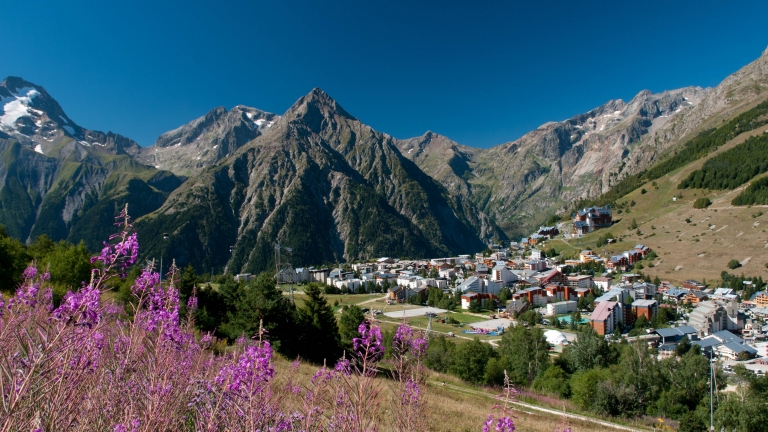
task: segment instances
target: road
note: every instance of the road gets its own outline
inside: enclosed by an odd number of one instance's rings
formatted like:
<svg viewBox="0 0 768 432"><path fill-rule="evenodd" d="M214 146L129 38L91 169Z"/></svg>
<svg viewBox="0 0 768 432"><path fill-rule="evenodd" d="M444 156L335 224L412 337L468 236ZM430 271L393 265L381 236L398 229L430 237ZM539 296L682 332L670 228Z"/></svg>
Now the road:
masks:
<svg viewBox="0 0 768 432"><path fill-rule="evenodd" d="M574 419L620 430L636 432L645 430L630 427L603 420L597 419L582 415L569 413L553 409L538 406L523 402L515 401L511 401L511 404L527 409L543 412L557 416L564 416L570 419ZM495 400L499 400L499 396L490 394L482 391L460 387L455 385L442 383L435 381L431 381L427 383L436 386L446 387L453 390L487 397ZM534 414L528 411L519 410L528 414Z"/></svg>

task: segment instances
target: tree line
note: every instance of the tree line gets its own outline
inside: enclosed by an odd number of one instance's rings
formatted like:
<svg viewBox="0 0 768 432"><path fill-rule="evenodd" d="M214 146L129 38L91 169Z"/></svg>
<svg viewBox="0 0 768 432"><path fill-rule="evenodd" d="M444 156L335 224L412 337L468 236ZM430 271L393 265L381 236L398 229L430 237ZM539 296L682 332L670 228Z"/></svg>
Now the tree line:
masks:
<svg viewBox="0 0 768 432"><path fill-rule="evenodd" d="M768 135L758 135L750 138L733 148L707 160L700 169L693 172L678 185L678 189L692 188L721 190L726 189L734 189L747 182L755 176L768 171Z"/></svg>
<svg viewBox="0 0 768 432"><path fill-rule="evenodd" d="M768 100L743 113L717 128L704 131L684 144L679 150L675 150L672 155L647 170L628 176L617 183L607 192L594 199L582 200L576 204L575 208L581 208L596 205L615 203L620 199L649 181L655 180L673 171L707 155L740 134L768 124L768 120L761 117L768 113Z"/></svg>

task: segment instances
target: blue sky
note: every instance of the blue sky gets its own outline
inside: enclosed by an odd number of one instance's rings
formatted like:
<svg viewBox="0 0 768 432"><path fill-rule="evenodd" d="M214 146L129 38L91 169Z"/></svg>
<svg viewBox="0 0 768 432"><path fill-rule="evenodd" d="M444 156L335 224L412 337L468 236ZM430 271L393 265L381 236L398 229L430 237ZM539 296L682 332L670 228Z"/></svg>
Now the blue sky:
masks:
<svg viewBox="0 0 768 432"><path fill-rule="evenodd" d="M158 135L206 113L216 106L248 105L280 114L315 86L324 89L352 114L378 130L404 139L431 130L468 145L486 147L512 140L547 121L565 119L616 98L629 99L644 88L655 92L692 85L714 86L731 73L758 57L768 44L768 2L663 1L620 2L406 1L161 1L70 1L7 1L0 14L0 76L17 75L47 88L74 121L87 128L120 133L150 146Z"/></svg>

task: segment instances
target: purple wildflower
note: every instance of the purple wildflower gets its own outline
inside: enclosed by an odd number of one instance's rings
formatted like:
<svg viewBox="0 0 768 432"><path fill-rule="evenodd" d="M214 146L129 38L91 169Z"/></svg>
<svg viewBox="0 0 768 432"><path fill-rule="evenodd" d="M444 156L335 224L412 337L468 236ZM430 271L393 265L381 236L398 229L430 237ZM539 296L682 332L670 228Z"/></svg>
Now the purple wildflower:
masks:
<svg viewBox="0 0 768 432"><path fill-rule="evenodd" d="M371 326L367 321L363 321L357 329L361 336L360 338L353 338L353 349L362 360L376 362L382 358L384 353L384 347L382 341L382 336L380 328L375 326Z"/></svg>
<svg viewBox="0 0 768 432"><path fill-rule="evenodd" d="M226 385L226 390L239 394L247 396L254 395L261 392L265 383L274 376L274 368L270 362L272 355L272 351L268 342L264 342L262 347L254 345L246 347L245 350L239 357L236 364L227 364L220 371L215 380L218 385Z"/></svg>
<svg viewBox="0 0 768 432"><path fill-rule="evenodd" d="M66 322L73 320L75 324L91 326L99 322L101 317L101 312L99 307L100 295L100 291L90 286L88 286L75 293L70 291L66 294L60 306L53 311L53 316L57 319Z"/></svg>
<svg viewBox="0 0 768 432"><path fill-rule="evenodd" d="M187 312L190 314L194 314L198 307L198 301L197 297L193 296L192 296L188 299L187 306Z"/></svg>
<svg viewBox="0 0 768 432"><path fill-rule="evenodd" d="M27 279L34 279L37 274L37 269L31 265L24 270L24 271L22 275L22 278Z"/></svg>

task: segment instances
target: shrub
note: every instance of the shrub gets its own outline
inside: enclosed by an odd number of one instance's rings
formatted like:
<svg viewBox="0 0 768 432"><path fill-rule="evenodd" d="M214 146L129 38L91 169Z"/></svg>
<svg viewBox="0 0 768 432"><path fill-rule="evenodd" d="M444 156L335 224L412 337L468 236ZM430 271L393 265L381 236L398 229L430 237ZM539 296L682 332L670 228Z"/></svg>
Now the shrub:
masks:
<svg viewBox="0 0 768 432"><path fill-rule="evenodd" d="M727 264L727 267L730 269L735 269L739 267L741 267L741 265L739 261L735 259L731 259Z"/></svg>
<svg viewBox="0 0 768 432"><path fill-rule="evenodd" d="M703 197L695 200L693 204L693 207L697 209L703 209L708 207L713 203L707 197Z"/></svg>
<svg viewBox="0 0 768 432"><path fill-rule="evenodd" d="M646 194L647 192L647 190L643 188L642 190L641 188L641 194Z"/></svg>

